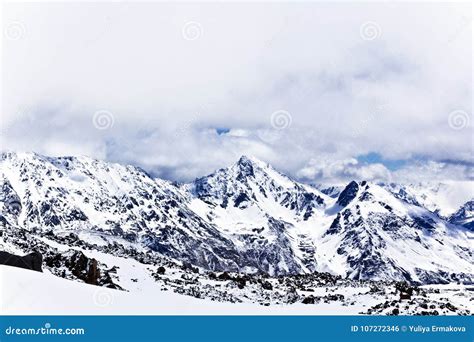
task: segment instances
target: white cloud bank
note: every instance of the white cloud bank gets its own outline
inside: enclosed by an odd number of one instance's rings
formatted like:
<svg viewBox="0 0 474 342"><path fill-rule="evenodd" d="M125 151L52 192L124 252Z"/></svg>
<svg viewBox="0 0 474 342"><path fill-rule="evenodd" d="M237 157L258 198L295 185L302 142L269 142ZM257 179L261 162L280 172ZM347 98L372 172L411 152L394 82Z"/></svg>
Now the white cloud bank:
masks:
<svg viewBox="0 0 474 342"><path fill-rule="evenodd" d="M191 179L233 162L242 154L254 155L297 177L313 180L414 178L433 173L446 178L472 178L473 136L472 97L472 24L470 3L258 3L173 4L169 3L12 3L4 5L3 22L1 149L32 150L49 155L82 154L110 160L137 164L163 177L181 180ZM355 157L375 151L386 159L423 160L425 166L409 163L393 173L385 165L358 163ZM94 118L97 112L111 114L103 127ZM276 122L274 113L289 113L287 120ZM446 165L437 169L432 165Z"/></svg>
<svg viewBox="0 0 474 342"><path fill-rule="evenodd" d="M360 163L352 157L351 159L332 161L334 160L318 160L314 159L310 160L308 164L298 171L297 176L303 179L312 181L316 180L321 181L326 181L330 183L336 183L342 180L349 180L353 179L358 180L362 179L370 181L391 181L392 176L390 172L383 164L377 163L364 165Z"/></svg>

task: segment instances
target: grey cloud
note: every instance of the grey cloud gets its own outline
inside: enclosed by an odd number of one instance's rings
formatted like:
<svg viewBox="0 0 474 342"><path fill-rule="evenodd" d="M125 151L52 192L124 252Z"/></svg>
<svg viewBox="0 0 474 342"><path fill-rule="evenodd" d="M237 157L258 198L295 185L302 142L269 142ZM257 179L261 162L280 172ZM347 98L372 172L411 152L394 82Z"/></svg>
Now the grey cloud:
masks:
<svg viewBox="0 0 474 342"><path fill-rule="evenodd" d="M310 179L381 178L394 177L383 165L365 165L349 162L359 155L375 151L387 159L412 160L415 156L434 163L448 159L466 162L472 158L472 31L457 29L471 5L439 3L421 4L325 4L317 3L250 4L90 3L18 3L5 5L4 22L19 21L27 27L24 37L18 41L5 40L3 58L2 149L31 150L51 155L80 154L139 165L157 175L178 180L187 180L229 164L243 154L250 154L265 160L291 175ZM381 29L377 38L369 41L361 39L360 26L374 20ZM93 124L94 114L102 110L113 114L113 127L98 129ZM291 114L291 125L281 130L271 124L272 113L282 110ZM198 40L183 39L182 30L188 21L197 21L202 27ZM466 112L466 118L460 129L448 122L452 111ZM403 178L425 170L414 166L396 174ZM470 172L453 171L452 177L467 178ZM215 128L227 128L229 132L217 135ZM320 169L320 160L332 171Z"/></svg>

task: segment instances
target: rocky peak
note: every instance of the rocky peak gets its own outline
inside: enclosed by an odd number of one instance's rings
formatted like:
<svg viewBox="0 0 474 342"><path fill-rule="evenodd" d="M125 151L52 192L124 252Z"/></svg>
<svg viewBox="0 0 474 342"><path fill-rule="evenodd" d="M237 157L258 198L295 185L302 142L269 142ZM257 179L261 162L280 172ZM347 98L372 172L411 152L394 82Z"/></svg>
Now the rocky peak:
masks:
<svg viewBox="0 0 474 342"><path fill-rule="evenodd" d="M346 207L357 195L358 189L359 191L359 186L357 182L353 181L352 180L340 194L336 203L342 207Z"/></svg>
<svg viewBox="0 0 474 342"><path fill-rule="evenodd" d="M254 161L248 157L246 156L241 156L236 165L239 171L238 178L239 180L243 180L246 177L252 177L256 174L254 172L255 166L256 166Z"/></svg>
<svg viewBox="0 0 474 342"><path fill-rule="evenodd" d="M474 199L472 199L464 204L453 214L449 217L449 222L456 224L462 225L470 229L474 229Z"/></svg>

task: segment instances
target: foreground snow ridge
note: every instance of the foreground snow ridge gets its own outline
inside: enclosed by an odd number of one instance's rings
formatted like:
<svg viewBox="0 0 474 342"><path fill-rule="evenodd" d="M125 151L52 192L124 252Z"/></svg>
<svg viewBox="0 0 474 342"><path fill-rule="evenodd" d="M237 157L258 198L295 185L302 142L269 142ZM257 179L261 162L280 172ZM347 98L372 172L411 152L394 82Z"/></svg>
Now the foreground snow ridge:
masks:
<svg viewBox="0 0 474 342"><path fill-rule="evenodd" d="M60 278L48 273L42 273L6 266L0 266L0 311L5 315L356 315L360 314L447 315L468 315L473 309L474 295L463 285L446 285L426 286L421 289L420 295L414 296L411 301L399 301L391 292L393 288L381 289L340 286L316 287L314 291L307 287L306 293L311 293L305 301L285 304L261 305L256 302L246 301L237 303L206 298L197 298L168 291L152 283L144 285L140 290L122 291L99 287Z"/></svg>
<svg viewBox="0 0 474 342"><path fill-rule="evenodd" d="M251 157L242 157L234 164L187 184L180 185L151 177L141 169L82 157L51 158L32 153L3 153L0 157L0 223L3 229L0 250L22 255L36 250L43 255L45 274L35 276L50 280L52 275L104 287L144 294L152 291L175 292L218 302L275 305L318 306L326 315L332 311L322 309L338 302L336 311L364 313L416 312L414 306L422 305L420 310L431 314L464 313L472 308L471 285L474 281L473 214L472 182L432 184L377 184L356 180L344 186L313 186L295 181L263 162ZM401 308L393 287L396 281L405 281L413 285L444 284L469 298L468 307L445 301L424 309L424 299L437 295L432 287L421 293L419 301ZM128 295L120 290L118 297Z"/></svg>

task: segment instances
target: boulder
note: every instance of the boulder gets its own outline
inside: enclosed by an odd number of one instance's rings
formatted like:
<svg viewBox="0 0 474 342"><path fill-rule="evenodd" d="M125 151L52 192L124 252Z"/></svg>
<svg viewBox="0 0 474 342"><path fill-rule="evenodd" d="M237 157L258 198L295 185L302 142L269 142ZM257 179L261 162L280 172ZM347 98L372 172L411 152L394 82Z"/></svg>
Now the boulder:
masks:
<svg viewBox="0 0 474 342"><path fill-rule="evenodd" d="M0 251L0 264L11 266L42 272L42 268L43 258L41 254L37 252L33 252L24 256L19 256L2 251Z"/></svg>

